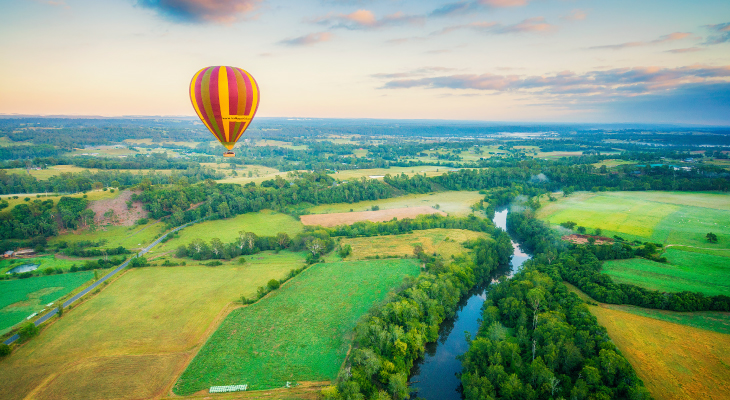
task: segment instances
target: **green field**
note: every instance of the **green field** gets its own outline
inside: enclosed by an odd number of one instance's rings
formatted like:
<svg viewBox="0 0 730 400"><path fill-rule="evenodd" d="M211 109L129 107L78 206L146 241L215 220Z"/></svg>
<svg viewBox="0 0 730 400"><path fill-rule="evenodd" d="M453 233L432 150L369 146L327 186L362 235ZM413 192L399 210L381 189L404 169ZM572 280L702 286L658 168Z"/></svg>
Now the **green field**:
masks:
<svg viewBox="0 0 730 400"><path fill-rule="evenodd" d="M703 293L707 295L730 295L730 265L727 258L694 253L689 253L694 262L687 264L664 264L640 258L605 261L601 271L611 276L617 282L638 285L649 289L670 292L690 291ZM684 257L684 252L670 249L667 253L672 253L671 258Z"/></svg>
<svg viewBox="0 0 730 400"><path fill-rule="evenodd" d="M346 238L341 239L341 245L350 245L352 249L351 259L362 259L387 256L413 256L413 250L416 245L421 245L426 253L436 253L448 260L453 256L471 251L461 246L464 242L482 237L488 237L483 233L458 229L440 229L421 230L406 234L370 237Z"/></svg>
<svg viewBox="0 0 730 400"><path fill-rule="evenodd" d="M477 191L450 191L448 192L440 192L425 194L414 194L392 198L368 201L363 201L351 204L347 203L328 204L312 207L307 210L314 214L336 213L354 211L363 211L370 210L375 204L382 210L409 207L426 206L430 206L434 207L438 204L440 210L445 212L450 215L464 216L470 214L472 211L470 207L479 201L484 199L484 195L479 194Z"/></svg>
<svg viewBox="0 0 730 400"><path fill-rule="evenodd" d="M409 176L417 174L429 176L439 176L453 169L445 166L434 166L424 165L426 166L402 167L378 168L372 169L366 169L344 170L329 174L331 176L336 179L344 181L351 179L359 179L363 177L381 177L389 174L393 176L402 174L403 173Z"/></svg>
<svg viewBox="0 0 730 400"><path fill-rule="evenodd" d="M730 195L717 193L644 191L640 192L622 192L576 193L567 198L559 197L557 202L546 202L538 211L538 216L556 225L570 220L588 228L589 234L596 228L601 228L603 237L617 235L629 240L647 241L664 244L666 250L664 255L670 264L661 264L642 259L611 261L604 263L604 271L618 282L634 284L651 289L674 292L685 290L702 292L709 295L723 294L730 295ZM705 237L709 231L718 235L718 243L708 243Z"/></svg>
<svg viewBox="0 0 730 400"><path fill-rule="evenodd" d="M637 315L674 323L712 331L725 334L730 334L730 313L720 312L678 312L650 309L643 308L625 305L614 305L606 304L605 307L631 313Z"/></svg>
<svg viewBox="0 0 730 400"><path fill-rule="evenodd" d="M4 377L0 390L0 398L10 400L26 398L32 390L34 399L125 399L158 398L167 392L195 352L205 341L229 307L243 295L250 297L256 293L256 289L272 279L281 279L292 269L304 265L304 254L283 251L278 254L264 252L250 258L244 266L230 261L219 267L191 265L184 267L155 267L130 270L98 294L78 305L44 330L42 334L15 350L12 355L0 361L0 376Z"/></svg>
<svg viewBox="0 0 730 400"><path fill-rule="evenodd" d="M30 198L30 201L39 200L44 201L49 199L54 201L55 205L61 197L83 197L83 193L56 195L47 195L43 193L34 193L32 194L1 195L0 198L9 201L9 207L13 207L18 204L25 203L25 198ZM110 191L94 190L86 193L88 201L114 198L122 192L116 191L112 194ZM13 196L18 196L18 199L14 199Z"/></svg>
<svg viewBox="0 0 730 400"><path fill-rule="evenodd" d="M349 336L359 318L407 275L417 276L419 268L415 261L399 259L316 264L267 297L250 306L234 310L211 337L176 383L174 391L181 395L191 394L215 385L248 384L251 390L285 386L286 382L334 380L350 345Z"/></svg>
<svg viewBox="0 0 730 400"><path fill-rule="evenodd" d="M296 219L288 215L269 210L263 210L259 212L243 214L232 218L201 222L181 230L179 236L157 246L150 254L152 255L164 253L175 249L181 245L187 245L196 239L201 239L207 242L214 238L219 238L225 243L232 242L239 237L239 231L252 232L259 236L274 236L281 231L293 236L302 231L304 225Z"/></svg>
<svg viewBox="0 0 730 400"><path fill-rule="evenodd" d="M92 241L107 240L103 247L109 248L121 246L131 249L139 249L148 245L166 231L165 224L154 221L150 221L149 223L141 226L105 226L92 231L88 230L64 233L49 240L49 243L54 244L63 241L70 243L87 240Z"/></svg>
<svg viewBox="0 0 730 400"><path fill-rule="evenodd" d="M0 281L0 332L22 321L28 316L45 308L46 304L51 303L69 293L94 277L93 271L71 273Z"/></svg>

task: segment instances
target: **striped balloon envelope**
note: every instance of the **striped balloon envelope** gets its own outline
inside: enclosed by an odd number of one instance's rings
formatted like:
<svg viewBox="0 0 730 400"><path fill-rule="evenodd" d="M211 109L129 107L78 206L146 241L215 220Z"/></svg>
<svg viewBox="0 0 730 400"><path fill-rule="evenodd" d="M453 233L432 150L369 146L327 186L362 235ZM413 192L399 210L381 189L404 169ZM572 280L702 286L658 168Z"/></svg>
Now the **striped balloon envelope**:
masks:
<svg viewBox="0 0 730 400"><path fill-rule="evenodd" d="M246 71L237 67L223 66L211 66L200 70L194 76L190 85L190 96L193 107L201 120L215 137L229 150L223 155L229 157L235 155L231 151L250 124L258 108L260 97L259 88L254 78Z"/></svg>

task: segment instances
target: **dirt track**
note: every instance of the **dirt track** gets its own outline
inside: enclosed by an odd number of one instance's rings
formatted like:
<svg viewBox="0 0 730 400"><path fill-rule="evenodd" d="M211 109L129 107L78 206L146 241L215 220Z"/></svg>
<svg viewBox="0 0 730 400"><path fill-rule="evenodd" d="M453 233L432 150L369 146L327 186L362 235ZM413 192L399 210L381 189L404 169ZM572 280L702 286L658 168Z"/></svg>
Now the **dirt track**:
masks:
<svg viewBox="0 0 730 400"><path fill-rule="evenodd" d="M362 221L367 221L378 222L389 221L395 218L401 219L406 218L413 218L422 214L440 214L446 216L446 213L429 206L413 207L401 208L373 211L368 211L324 214L306 215L301 216L301 220L304 225L320 225L324 227L331 227L339 225L349 225L355 222Z"/></svg>

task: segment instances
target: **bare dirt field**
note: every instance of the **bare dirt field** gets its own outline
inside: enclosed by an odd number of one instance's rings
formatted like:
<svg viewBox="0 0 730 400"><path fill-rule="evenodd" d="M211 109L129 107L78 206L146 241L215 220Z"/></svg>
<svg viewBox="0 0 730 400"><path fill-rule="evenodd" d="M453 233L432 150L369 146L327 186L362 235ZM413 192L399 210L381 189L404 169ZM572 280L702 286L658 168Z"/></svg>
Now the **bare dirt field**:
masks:
<svg viewBox="0 0 730 400"><path fill-rule="evenodd" d="M583 235L577 234L570 235L564 236L560 239L567 241L578 244L584 244L589 243L588 238L592 237L596 239L595 244L600 245L606 244L610 244L614 242L614 239L609 238L600 236Z"/></svg>
<svg viewBox="0 0 730 400"><path fill-rule="evenodd" d="M136 202L132 203L132 208L127 208L127 201L131 201L132 192L128 190L124 190L119 196L109 199L98 200L90 202L88 208L95 212L94 222L97 226L109 224L127 226L132 226L138 220L147 216L147 211L142 208L142 203Z"/></svg>
<svg viewBox="0 0 730 400"><path fill-rule="evenodd" d="M422 214L438 214L446 216L446 213L429 206L420 206L418 207L412 207L373 211L367 211L340 213L305 215L301 216L301 220L304 225L320 225L324 227L333 227L339 225L348 225L360 221L365 221L378 222L389 221L395 218L401 219L406 218L413 218Z"/></svg>

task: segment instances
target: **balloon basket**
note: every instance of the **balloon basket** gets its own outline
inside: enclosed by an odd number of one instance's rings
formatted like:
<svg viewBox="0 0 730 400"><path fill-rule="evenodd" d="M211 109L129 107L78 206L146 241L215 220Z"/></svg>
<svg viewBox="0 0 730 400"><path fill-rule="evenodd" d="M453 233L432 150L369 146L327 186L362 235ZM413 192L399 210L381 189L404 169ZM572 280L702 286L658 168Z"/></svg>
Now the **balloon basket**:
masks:
<svg viewBox="0 0 730 400"><path fill-rule="evenodd" d="M223 157L234 157L235 155L235 153L231 151L228 151L223 154Z"/></svg>

